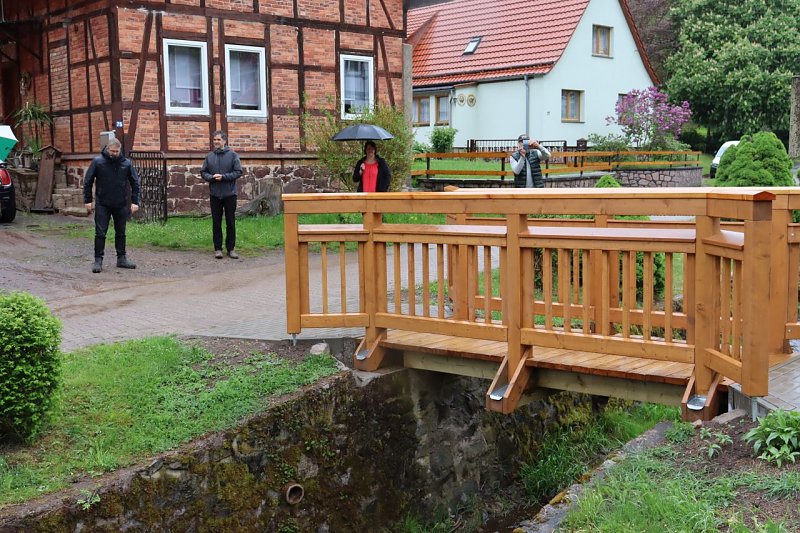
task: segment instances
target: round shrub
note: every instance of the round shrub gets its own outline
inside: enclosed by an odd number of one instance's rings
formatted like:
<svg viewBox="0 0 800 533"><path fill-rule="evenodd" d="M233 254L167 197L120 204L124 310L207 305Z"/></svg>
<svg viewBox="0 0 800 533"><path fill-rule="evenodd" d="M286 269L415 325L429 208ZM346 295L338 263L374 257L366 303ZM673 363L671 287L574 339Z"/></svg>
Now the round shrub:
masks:
<svg viewBox="0 0 800 533"><path fill-rule="evenodd" d="M52 409L61 375L61 361L59 348L61 339L61 323L49 310L43 300L24 292L0 293L0 435L7 435L29 441L41 430Z"/></svg>
<svg viewBox="0 0 800 533"><path fill-rule="evenodd" d="M716 185L741 187L752 186L790 186L794 185L791 173L792 163L783 144L773 132L760 132L751 136L747 134L741 138L739 146L732 146L726 150L721 159L716 175Z"/></svg>
<svg viewBox="0 0 800 533"><path fill-rule="evenodd" d="M595 185L595 188L619 188L623 186L612 176L610 175L604 175L599 179Z"/></svg>
<svg viewBox="0 0 800 533"><path fill-rule="evenodd" d="M435 153L447 153L452 152L454 140L457 130L451 127L435 127L430 135L431 144Z"/></svg>

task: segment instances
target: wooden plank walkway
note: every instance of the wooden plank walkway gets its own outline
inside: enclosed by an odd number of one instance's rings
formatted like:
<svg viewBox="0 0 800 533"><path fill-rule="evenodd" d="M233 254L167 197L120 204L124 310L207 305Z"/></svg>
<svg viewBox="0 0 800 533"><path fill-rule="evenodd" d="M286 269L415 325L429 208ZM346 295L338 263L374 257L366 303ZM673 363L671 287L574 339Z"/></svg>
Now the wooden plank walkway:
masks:
<svg viewBox="0 0 800 533"><path fill-rule="evenodd" d="M686 385L691 377L694 368L694 364L662 361L625 356L611 355L555 348L535 347L526 362L528 366L576 373L675 385ZM384 348L402 351L411 351L455 358L488 361L500 364L507 351L507 343L494 341L471 339L445 335L413 332L397 330L388 330L386 339L380 342Z"/></svg>

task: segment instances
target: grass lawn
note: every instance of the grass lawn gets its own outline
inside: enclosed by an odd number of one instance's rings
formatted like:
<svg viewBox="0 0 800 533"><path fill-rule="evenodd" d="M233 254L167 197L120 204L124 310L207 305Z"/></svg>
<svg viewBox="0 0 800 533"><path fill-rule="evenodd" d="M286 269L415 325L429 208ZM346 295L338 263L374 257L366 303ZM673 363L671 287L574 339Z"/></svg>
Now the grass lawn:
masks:
<svg viewBox="0 0 800 533"><path fill-rule="evenodd" d="M337 371L336 361L331 356L307 356L300 362L291 362L270 353L250 353L234 363L225 355L212 354L196 346L187 345L172 337L156 337L109 345L99 345L64 355L63 382L60 401L51 426L30 445L0 447L0 505L22 501L64 488L80 477L91 477L135 463L151 455L172 449L207 432L232 427L245 416L263 410L269 403L270 395L287 393Z"/></svg>

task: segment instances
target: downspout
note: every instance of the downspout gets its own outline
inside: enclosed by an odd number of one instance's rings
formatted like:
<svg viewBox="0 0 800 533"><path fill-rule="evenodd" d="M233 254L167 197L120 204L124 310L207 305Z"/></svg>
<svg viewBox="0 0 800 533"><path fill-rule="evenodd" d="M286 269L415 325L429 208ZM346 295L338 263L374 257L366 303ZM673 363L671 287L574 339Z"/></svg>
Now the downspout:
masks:
<svg viewBox="0 0 800 533"><path fill-rule="evenodd" d="M530 126L530 115L529 117L530 109L530 93L529 78L528 74L524 74L525 92L525 128L524 132L530 136L529 124Z"/></svg>

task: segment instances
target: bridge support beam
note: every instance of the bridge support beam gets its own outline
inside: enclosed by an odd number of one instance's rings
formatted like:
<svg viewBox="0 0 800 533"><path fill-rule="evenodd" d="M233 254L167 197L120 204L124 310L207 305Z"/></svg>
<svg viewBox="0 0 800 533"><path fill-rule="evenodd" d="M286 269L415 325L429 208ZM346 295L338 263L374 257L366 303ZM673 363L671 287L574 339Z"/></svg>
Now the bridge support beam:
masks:
<svg viewBox="0 0 800 533"><path fill-rule="evenodd" d="M681 411L683 420L691 422L697 420L708 421L717 416L720 412L720 396L719 389L722 379L721 374L716 374L707 393L699 392L696 389L696 382L694 377L690 378L683 397L681 401Z"/></svg>
<svg viewBox="0 0 800 533"><path fill-rule="evenodd" d="M486 395L486 410L508 414L515 410L531 379L532 369L526 366L525 361L530 355L530 348L528 348L514 369L510 369L510 358L506 357L501 364L494 378ZM513 370L510 381L507 377L509 370Z"/></svg>

